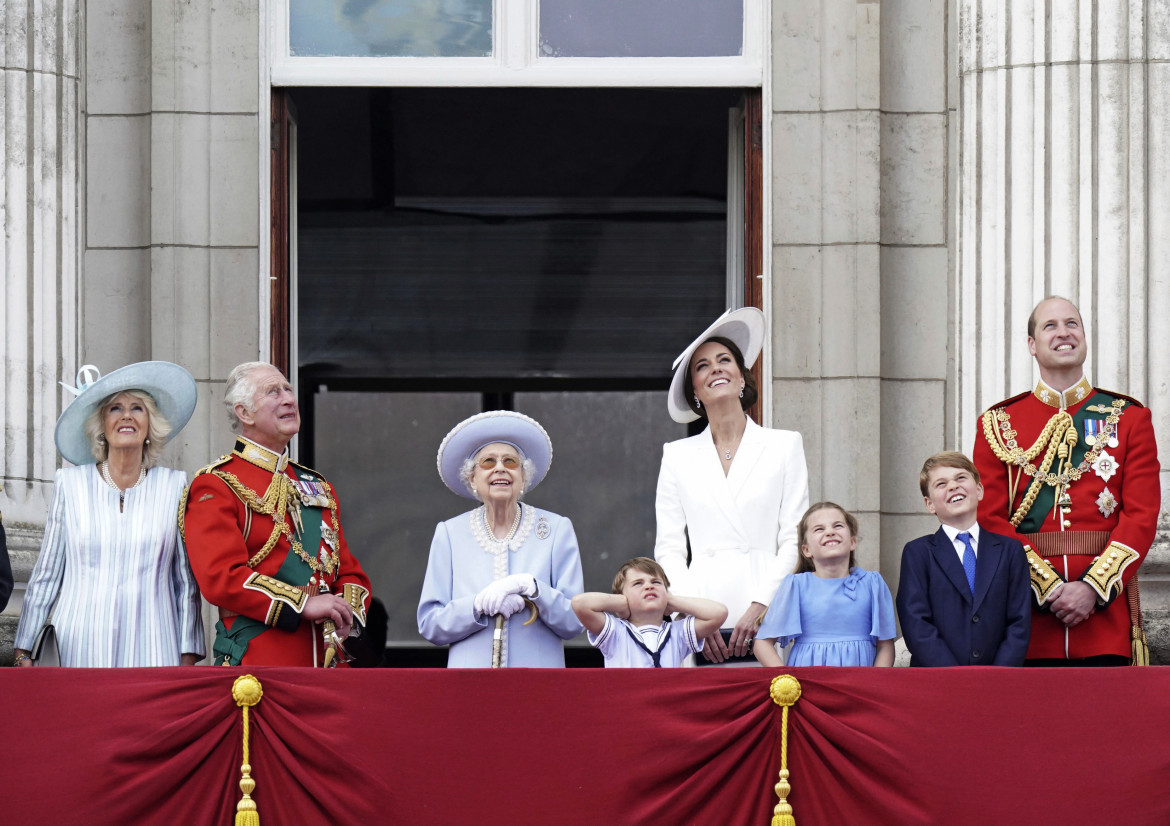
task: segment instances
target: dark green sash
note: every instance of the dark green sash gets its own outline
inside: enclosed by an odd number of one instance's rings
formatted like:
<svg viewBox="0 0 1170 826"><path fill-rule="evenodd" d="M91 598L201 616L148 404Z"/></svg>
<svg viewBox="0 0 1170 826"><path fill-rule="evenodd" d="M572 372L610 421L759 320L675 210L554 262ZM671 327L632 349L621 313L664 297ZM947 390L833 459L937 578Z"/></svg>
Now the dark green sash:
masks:
<svg viewBox="0 0 1170 826"><path fill-rule="evenodd" d="M222 619L215 624L216 636L213 646L213 662L217 665L240 665L251 641L269 628L264 622L241 615L236 617L231 629L227 629ZM304 530L300 538L304 548L316 558L320 552L321 536L321 508L301 505L301 520ZM298 587L306 585L313 574L313 569L290 548L288 554L274 578L284 583Z"/></svg>
<svg viewBox="0 0 1170 826"><path fill-rule="evenodd" d="M1109 414L1089 412L1088 408L1098 405L1109 407L1115 397L1098 391L1084 403L1073 417L1073 424L1078 434L1078 441L1072 450L1071 465L1078 466L1092 447L1085 443L1085 437L1083 424L1086 419L1095 418L1104 421ZM1044 522L1051 515L1056 503L1056 488L1045 483L1041 488L1030 510L1021 521L1017 529L1021 533L1037 533L1042 531ZM1029 486L1033 478L1026 476ZM1054 460L1054 467L1058 460Z"/></svg>

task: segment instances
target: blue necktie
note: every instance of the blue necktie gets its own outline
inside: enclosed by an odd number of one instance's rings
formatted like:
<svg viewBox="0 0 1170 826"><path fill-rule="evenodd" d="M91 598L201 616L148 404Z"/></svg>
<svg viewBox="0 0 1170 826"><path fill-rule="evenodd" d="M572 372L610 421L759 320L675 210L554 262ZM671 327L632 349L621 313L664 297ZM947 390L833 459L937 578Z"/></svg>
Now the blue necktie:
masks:
<svg viewBox="0 0 1170 826"><path fill-rule="evenodd" d="M965 549L963 557L963 567L972 595L974 595L975 585L976 555L971 543L971 535L967 532L962 532L956 536L963 542Z"/></svg>

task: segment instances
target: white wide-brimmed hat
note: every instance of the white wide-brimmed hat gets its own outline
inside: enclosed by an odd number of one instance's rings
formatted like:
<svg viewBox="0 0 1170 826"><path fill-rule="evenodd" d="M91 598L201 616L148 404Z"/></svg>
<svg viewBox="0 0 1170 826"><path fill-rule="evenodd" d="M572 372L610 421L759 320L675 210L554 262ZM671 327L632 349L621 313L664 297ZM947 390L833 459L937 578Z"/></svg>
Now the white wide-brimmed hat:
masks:
<svg viewBox="0 0 1170 826"><path fill-rule="evenodd" d="M668 409L672 418L677 422L686 423L696 420L699 416L685 398L684 381L694 351L702 344L714 336L724 337L735 343L743 355L745 367L750 369L762 350L765 330L765 321L763 313L753 306L733 310L729 309L692 342L678 357L673 364L674 373L668 395Z"/></svg>
<svg viewBox="0 0 1170 826"><path fill-rule="evenodd" d="M189 421L196 405L197 393L195 380L185 368L166 361L148 361L133 364L117 369L103 377L94 365L85 365L78 371L76 387L61 383L68 390L77 394L77 398L64 410L56 425L55 438L57 449L65 459L77 466L95 462L90 443L84 432L85 420L110 395L129 390L143 391L152 397L162 415L172 427L168 439L172 439Z"/></svg>
<svg viewBox="0 0 1170 826"><path fill-rule="evenodd" d="M439 475L450 490L466 498L475 498L459 475L465 461L485 446L496 443L505 443L517 448L534 466L533 475L526 480L526 490L530 491L544 478L551 464L552 454L551 440L542 426L532 418L514 411L498 410L477 414L456 425L443 440L438 449L437 464Z"/></svg>

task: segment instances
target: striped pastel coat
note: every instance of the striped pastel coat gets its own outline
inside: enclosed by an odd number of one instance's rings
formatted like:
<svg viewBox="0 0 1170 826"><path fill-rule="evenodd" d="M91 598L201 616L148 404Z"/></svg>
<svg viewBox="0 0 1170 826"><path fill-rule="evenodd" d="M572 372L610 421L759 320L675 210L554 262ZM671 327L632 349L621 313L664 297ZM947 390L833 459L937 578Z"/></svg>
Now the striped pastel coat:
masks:
<svg viewBox="0 0 1170 826"><path fill-rule="evenodd" d="M81 667L150 666L179 665L181 653L205 654L200 595L177 529L177 507L188 480L184 472L158 467L149 470L142 484L126 491L124 512L119 512L119 494L104 483L95 464L58 469L41 552L25 595L14 647L28 650L51 612L63 666Z"/></svg>

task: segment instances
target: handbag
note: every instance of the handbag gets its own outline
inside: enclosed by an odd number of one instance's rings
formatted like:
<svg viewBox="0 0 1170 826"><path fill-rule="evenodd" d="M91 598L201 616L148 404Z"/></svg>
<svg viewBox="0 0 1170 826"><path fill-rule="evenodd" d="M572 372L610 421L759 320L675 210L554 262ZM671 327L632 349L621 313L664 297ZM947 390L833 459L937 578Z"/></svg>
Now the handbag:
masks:
<svg viewBox="0 0 1170 826"><path fill-rule="evenodd" d="M50 619L40 630L34 640L30 654L35 666L60 666L60 657L55 630Z"/></svg>

